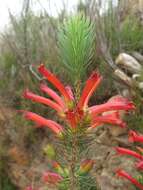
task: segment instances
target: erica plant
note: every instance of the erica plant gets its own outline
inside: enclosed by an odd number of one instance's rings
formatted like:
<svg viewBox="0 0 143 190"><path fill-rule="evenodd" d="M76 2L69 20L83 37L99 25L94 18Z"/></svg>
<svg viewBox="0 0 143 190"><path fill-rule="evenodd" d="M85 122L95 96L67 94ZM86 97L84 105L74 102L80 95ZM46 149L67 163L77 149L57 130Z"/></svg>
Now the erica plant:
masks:
<svg viewBox="0 0 143 190"><path fill-rule="evenodd" d="M59 149L59 154L51 160L51 169L43 171L42 179L47 185L47 187L52 185L61 190L82 190L86 189L93 190L97 189L95 181L90 172L96 163L97 162L88 155L88 147L92 142L94 137L93 132L94 128L104 124L117 125L121 127L126 127L126 123L121 120L117 111L120 110L130 110L134 109L134 104L125 98L120 96L112 98L110 101L100 105L89 106L89 102L91 97L103 79L98 72L94 71L86 81L84 86L81 85L81 80L82 74L85 68L85 65L89 63L91 57L92 47L91 37L93 28L90 21L81 16L72 18L67 24L65 30L61 36L60 40L60 51L64 52L61 57L69 70L71 70L71 78L73 74L75 74L73 84L74 84L73 89L70 85L66 86L52 73L42 64L39 66L38 71L48 83L45 81L40 84L40 90L49 96L48 98L35 94L27 89L24 93L24 97L38 103L48 106L56 112L59 119L55 121L44 117L39 114L28 111L21 111L26 119L33 121L38 128L49 128L53 134L53 141L56 141L56 145ZM113 111L115 112L107 115L102 115L102 113L107 111ZM28 187L27 190L40 190L40 188ZM47 86L49 84L53 86L55 90ZM54 155L54 151L50 150L51 154ZM69 57L70 52L73 56ZM47 148L49 152L50 147ZM72 41L73 36L75 39ZM83 43L77 43L81 41Z"/></svg>
<svg viewBox="0 0 143 190"><path fill-rule="evenodd" d="M134 109L133 103L122 97L116 97L106 103L99 105L88 106L89 100L92 95L100 83L102 78L97 72L93 72L87 81L80 96L79 100L76 99L73 92L71 87L67 87L62 84L54 74L47 70L43 64L41 64L38 70L49 82L53 84L55 88L59 91L60 95L59 95L45 84L40 84L40 89L44 92L49 95L51 99L40 96L33 93L28 90L25 90L24 97L33 101L44 104L50 107L56 111L62 122L62 125L52 120L43 117L38 114L32 112L26 111L22 111L25 118L34 122L35 122L37 127L47 127L55 134L55 138L58 138L64 149L65 154L66 158L65 163L69 164L62 166L60 163L53 161L55 163L53 168L57 170L57 173L55 173L48 171L43 174L43 181L47 183L51 183L58 186L62 189L68 186L71 189L79 189L83 185L85 181L83 180L88 173L92 168L94 164L94 160L88 158L86 152L83 158L81 152L85 152L91 139L87 138L92 131L92 129L105 123L116 125L118 125L121 127L125 127L125 123L115 114L102 115L103 112L117 110L130 110ZM80 184L81 180L83 182Z"/></svg>

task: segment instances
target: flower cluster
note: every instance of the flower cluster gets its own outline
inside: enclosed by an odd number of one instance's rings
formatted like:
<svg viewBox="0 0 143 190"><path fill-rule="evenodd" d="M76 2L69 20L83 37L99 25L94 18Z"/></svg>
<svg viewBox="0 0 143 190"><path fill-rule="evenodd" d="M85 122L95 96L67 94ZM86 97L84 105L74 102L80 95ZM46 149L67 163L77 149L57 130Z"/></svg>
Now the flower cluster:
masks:
<svg viewBox="0 0 143 190"><path fill-rule="evenodd" d="M133 151L129 149L126 148L116 147L116 152L121 155L129 155L135 158L136 158L137 162L135 164L135 168L140 171L143 171L143 149L139 147L135 147L137 148L137 151ZM138 188L142 190L143 190L143 184L142 184L136 179L131 176L125 171L121 169L118 169L120 170L116 170L118 171L116 172L118 176L123 177L127 179ZM129 133L129 142L143 142L143 135L139 134L138 135L135 131L131 130Z"/></svg>
<svg viewBox="0 0 143 190"><path fill-rule="evenodd" d="M61 118L67 121L67 123L72 129L76 129L80 123L88 118L89 122L89 126L93 128L102 124L106 123L120 126L125 128L125 123L121 120L118 114L114 114L102 115L103 112L111 111L116 110L131 110L135 108L132 102L129 101L125 98L118 96L114 98L106 103L99 105L88 107L88 103L90 98L100 83L102 78L97 72L93 72L92 74L86 82L85 86L82 93L80 98L77 103L74 94L70 86L65 86L58 80L56 76L46 69L42 63L39 68L39 72L60 92L61 96L60 96L54 91L45 84L44 83L40 84L41 91L49 95L51 98L46 98L35 94L27 90L24 93L24 97L33 101L49 106L56 111ZM47 127L53 131L56 134L60 136L64 133L64 127L54 121L46 119L43 117L33 112L23 111L25 118L34 121L38 127Z"/></svg>
<svg viewBox="0 0 143 190"><path fill-rule="evenodd" d="M103 124L117 125L121 127L125 127L126 123L121 120L120 116L118 111L122 110L126 111L136 109L133 103L125 98L121 96L116 96L105 103L100 105L96 105L89 107L89 102L90 98L99 85L102 79L99 73L94 71L91 75L87 80L82 92L80 98L75 97L73 90L70 86L64 86L60 80L53 74L49 70L48 71L42 63L38 69L38 70L48 82L52 84L56 90L55 91L50 88L44 83L40 83L40 90L49 96L49 98L37 95L27 89L24 93L24 97L38 103L40 103L50 107L56 111L58 115L65 123L66 127L65 127L58 123L54 121L41 116L39 114L28 111L21 111L26 119L33 121L37 127L41 127L48 128L60 139L64 139L64 136L67 129L71 130L71 134L75 134L79 128L82 128L82 124L86 122L86 127L84 127L84 131L88 131L94 128ZM63 175L59 172L55 173L48 171L43 174L43 180L48 183L56 184L63 180ZM79 168L79 174L83 174L88 173L93 166L94 162L93 160L87 159L82 162ZM109 112L112 111L112 112L105 115L104 112ZM59 165L56 166L59 167Z"/></svg>

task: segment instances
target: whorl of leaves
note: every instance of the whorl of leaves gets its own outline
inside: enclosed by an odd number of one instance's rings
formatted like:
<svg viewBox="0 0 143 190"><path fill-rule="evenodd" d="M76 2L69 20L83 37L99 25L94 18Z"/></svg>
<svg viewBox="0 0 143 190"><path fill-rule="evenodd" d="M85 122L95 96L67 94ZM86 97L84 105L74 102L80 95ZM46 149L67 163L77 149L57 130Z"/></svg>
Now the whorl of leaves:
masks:
<svg viewBox="0 0 143 190"><path fill-rule="evenodd" d="M86 17L80 14L72 17L64 22L64 24L60 27L58 37L58 45L59 51L60 61L63 65L68 71L72 81L77 81L81 79L85 75L87 66L91 63L93 55L93 50L94 44L93 46L95 35L94 30L94 26L91 22L89 18L84 18Z"/></svg>

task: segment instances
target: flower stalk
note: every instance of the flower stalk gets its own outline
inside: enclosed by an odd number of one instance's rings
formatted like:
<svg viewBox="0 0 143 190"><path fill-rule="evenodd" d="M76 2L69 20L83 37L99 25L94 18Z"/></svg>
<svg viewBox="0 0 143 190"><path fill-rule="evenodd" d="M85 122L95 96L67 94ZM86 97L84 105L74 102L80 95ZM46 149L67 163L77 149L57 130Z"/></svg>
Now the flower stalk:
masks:
<svg viewBox="0 0 143 190"><path fill-rule="evenodd" d="M75 175L76 173L76 167L78 154L77 147L77 140L76 133L74 133L72 139L72 144L71 153L71 157L70 172L70 190L76 190L78 186L77 176Z"/></svg>

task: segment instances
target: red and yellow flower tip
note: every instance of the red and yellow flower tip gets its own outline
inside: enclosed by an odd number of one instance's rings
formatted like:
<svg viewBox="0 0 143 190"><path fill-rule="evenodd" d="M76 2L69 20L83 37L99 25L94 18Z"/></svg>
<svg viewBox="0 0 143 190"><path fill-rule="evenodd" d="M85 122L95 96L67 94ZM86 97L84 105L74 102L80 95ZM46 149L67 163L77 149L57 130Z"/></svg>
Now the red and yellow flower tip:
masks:
<svg viewBox="0 0 143 190"><path fill-rule="evenodd" d="M111 111L123 110L127 111L130 110L134 110L135 108L134 104L132 102L125 98L121 96L116 96L112 98L107 102L103 104L99 105L97 105L93 106L88 109L91 114L93 117L104 112Z"/></svg>
<svg viewBox="0 0 143 190"><path fill-rule="evenodd" d="M47 127L52 130L55 134L59 136L59 137L62 136L63 128L61 125L51 120L46 119L43 117L35 113L27 111L21 111L26 119L30 120L36 123L37 125L37 127Z"/></svg>
<svg viewBox="0 0 143 190"><path fill-rule="evenodd" d="M136 179L131 176L125 171L121 169L120 169L116 171L117 176L122 177L128 180L134 185L141 190L143 190L143 185L136 180Z"/></svg>
<svg viewBox="0 0 143 190"><path fill-rule="evenodd" d="M65 109L65 104L61 97L54 91L45 84L43 83L41 83L40 86L41 91L42 91L48 95L56 102L64 109Z"/></svg>
<svg viewBox="0 0 143 190"><path fill-rule="evenodd" d="M64 174L64 170L63 169L59 163L55 161L53 161L52 164L52 166L56 172L62 175Z"/></svg>
<svg viewBox="0 0 143 190"><path fill-rule="evenodd" d="M64 86L58 78L52 73L48 70L46 68L44 65L45 64L41 64L38 69L41 74L51 83L57 88L64 98L65 98L66 102L68 102L72 101L72 100L69 94Z"/></svg>
<svg viewBox="0 0 143 190"><path fill-rule="evenodd" d="M118 112L115 112L110 114L99 116L94 116L92 119L92 127L94 128L97 126L93 124L106 124L117 125L123 128L127 127L126 126L126 123L122 121L119 117L119 116Z"/></svg>
<svg viewBox="0 0 143 190"><path fill-rule="evenodd" d="M63 112L63 108L58 104L47 98L37 95L33 93L28 90L25 90L24 95L23 93L24 98L26 98L36 102L44 104L48 106L49 106L55 110L59 113Z"/></svg>
<svg viewBox="0 0 143 190"><path fill-rule="evenodd" d="M91 159L87 159L83 161L80 166L79 171L79 175L87 174L93 167L93 166L95 162L95 161Z"/></svg>
<svg viewBox="0 0 143 190"><path fill-rule="evenodd" d="M138 135L135 131L131 130L129 132L129 142L142 142L143 144L143 135Z"/></svg>
<svg viewBox="0 0 143 190"><path fill-rule="evenodd" d="M56 185L62 181L63 179L63 177L62 176L58 174L53 172L47 171L48 172L44 172L42 178L42 180L46 183Z"/></svg>
<svg viewBox="0 0 143 190"><path fill-rule="evenodd" d="M118 154L125 155L129 155L141 160L143 159L143 156L140 154L136 152L125 148L117 147L115 149Z"/></svg>
<svg viewBox="0 0 143 190"><path fill-rule="evenodd" d="M84 110L87 107L89 100L93 93L96 89L100 83L102 79L102 78L99 73L94 71L86 82L85 86L83 90L77 106L80 110Z"/></svg>

